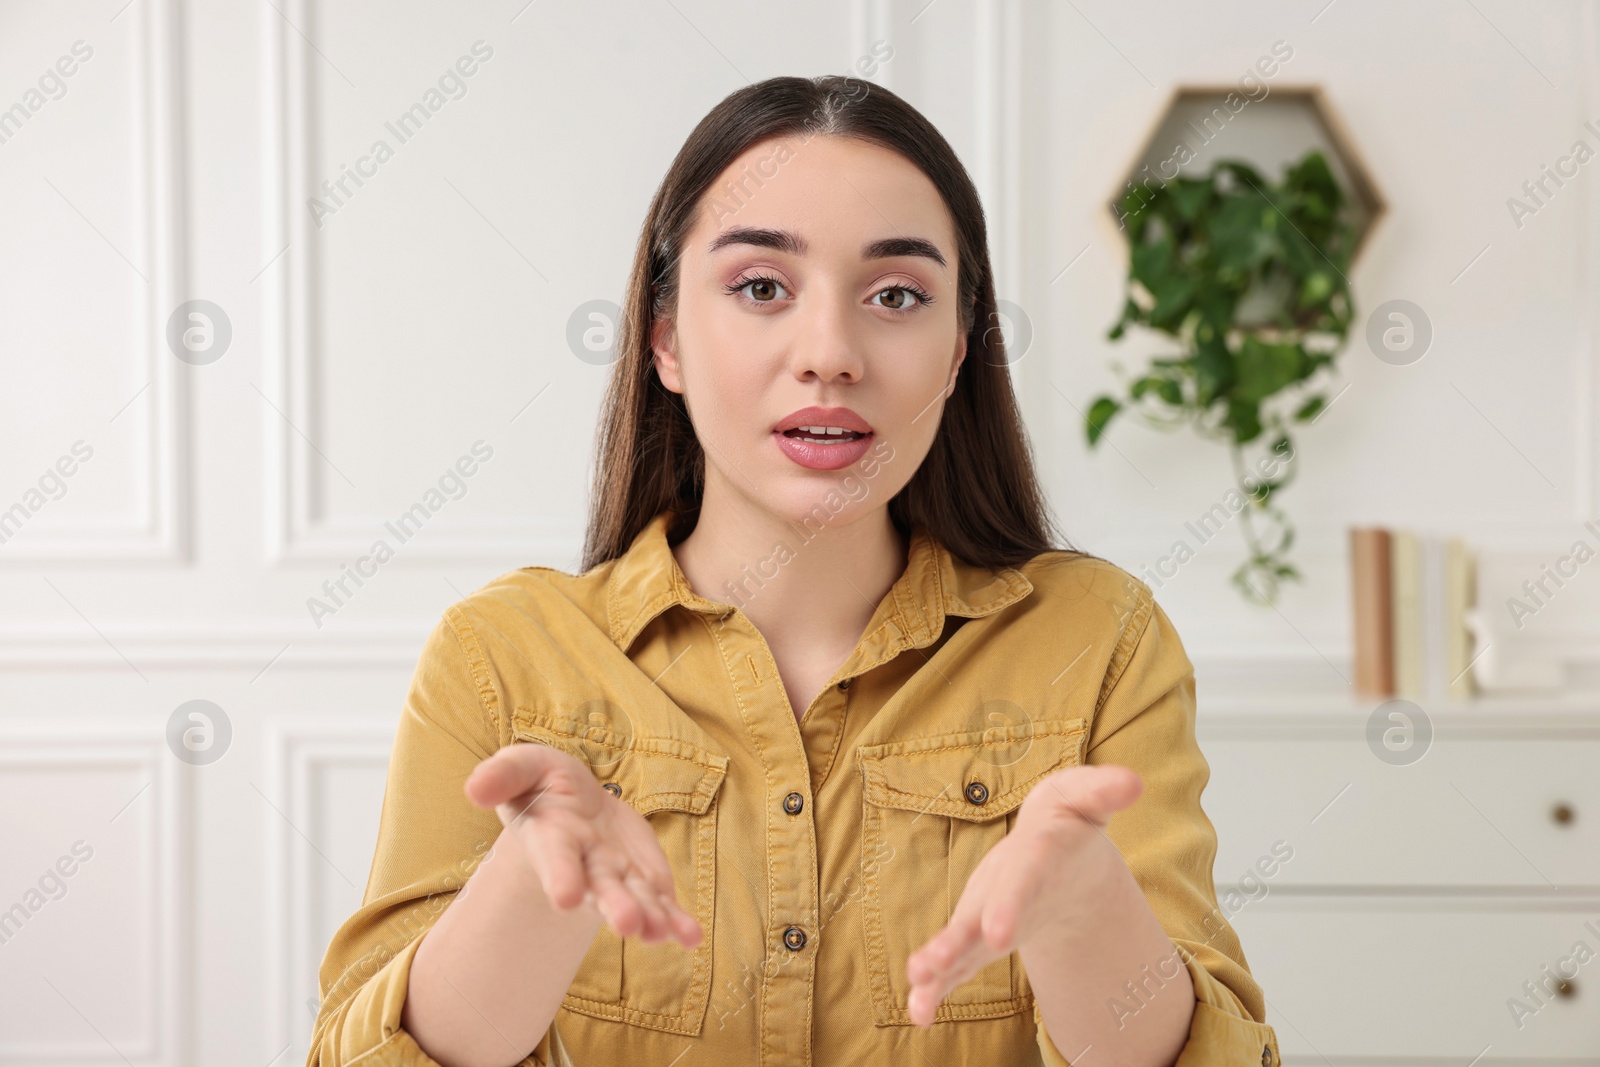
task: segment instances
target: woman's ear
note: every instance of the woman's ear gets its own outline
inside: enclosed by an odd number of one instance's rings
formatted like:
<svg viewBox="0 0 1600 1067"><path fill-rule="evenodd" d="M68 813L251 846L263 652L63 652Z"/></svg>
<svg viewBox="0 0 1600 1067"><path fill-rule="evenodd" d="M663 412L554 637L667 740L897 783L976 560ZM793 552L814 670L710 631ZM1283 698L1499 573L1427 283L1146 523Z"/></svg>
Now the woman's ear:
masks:
<svg viewBox="0 0 1600 1067"><path fill-rule="evenodd" d="M958 376L959 370L967 354L968 342L968 335L964 331L958 339L953 362L945 393L947 397L953 394L954 386Z"/></svg>
<svg viewBox="0 0 1600 1067"><path fill-rule="evenodd" d="M681 370L676 351L676 338L675 323L665 317L655 319L651 327L651 344L654 366L663 385L672 392L683 394Z"/></svg>

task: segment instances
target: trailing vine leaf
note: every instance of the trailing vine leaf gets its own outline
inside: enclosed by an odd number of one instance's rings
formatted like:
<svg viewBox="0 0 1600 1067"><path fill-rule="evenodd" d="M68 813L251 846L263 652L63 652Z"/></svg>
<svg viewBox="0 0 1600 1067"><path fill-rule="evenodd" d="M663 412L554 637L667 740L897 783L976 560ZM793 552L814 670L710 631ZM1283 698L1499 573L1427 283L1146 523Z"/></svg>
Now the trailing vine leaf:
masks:
<svg viewBox="0 0 1600 1067"><path fill-rule="evenodd" d="M1107 338L1119 341L1131 326L1163 334L1178 350L1155 358L1127 386L1126 397L1098 396L1085 416L1088 445L1097 446L1115 417L1125 412L1150 426L1166 430L1184 426L1228 446L1244 504L1239 514L1248 556L1233 574L1233 583L1250 601L1273 604L1282 581L1302 579L1287 557L1295 532L1275 499L1292 480L1297 460L1287 426L1313 420L1328 403L1311 379L1334 363L1355 316L1346 273L1356 237L1348 200L1322 154L1313 150L1287 169L1275 184L1242 160L1218 160L1205 177L1178 177L1158 186L1130 188L1118 206L1131 243L1126 298ZM1269 441L1263 458L1288 460L1287 470L1269 479L1245 462L1244 447Z"/></svg>
<svg viewBox="0 0 1600 1067"><path fill-rule="evenodd" d="M1121 404L1113 398L1103 395L1095 401L1087 417L1088 444L1092 447L1097 443L1111 419L1121 408Z"/></svg>

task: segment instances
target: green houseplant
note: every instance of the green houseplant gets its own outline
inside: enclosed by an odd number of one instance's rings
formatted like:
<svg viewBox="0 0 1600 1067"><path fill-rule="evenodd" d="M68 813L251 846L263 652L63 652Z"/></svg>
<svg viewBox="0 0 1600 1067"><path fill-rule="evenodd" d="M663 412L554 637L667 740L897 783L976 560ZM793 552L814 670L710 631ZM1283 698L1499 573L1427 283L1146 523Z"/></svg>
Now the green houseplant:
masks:
<svg viewBox="0 0 1600 1067"><path fill-rule="evenodd" d="M1107 335L1116 341L1134 324L1170 337L1177 353L1150 359L1147 369L1125 384L1125 396L1099 395L1084 416L1091 450L1123 411L1152 427L1170 430L1189 425L1199 436L1226 444L1230 448L1247 559L1233 572L1232 582L1249 601L1274 604L1281 580L1302 578L1287 556L1295 531L1273 498L1293 479L1298 460L1290 438L1291 423L1313 420L1328 401L1310 381L1343 347L1354 313L1346 272L1356 237L1345 197L1321 152L1312 151L1286 170L1281 182L1271 183L1246 162L1219 159L1206 177L1178 177L1157 187L1134 186L1118 206L1131 245L1127 292L1121 315ZM1245 451L1264 448L1268 457L1285 461L1275 477L1251 473ZM1256 472L1277 466L1256 461Z"/></svg>

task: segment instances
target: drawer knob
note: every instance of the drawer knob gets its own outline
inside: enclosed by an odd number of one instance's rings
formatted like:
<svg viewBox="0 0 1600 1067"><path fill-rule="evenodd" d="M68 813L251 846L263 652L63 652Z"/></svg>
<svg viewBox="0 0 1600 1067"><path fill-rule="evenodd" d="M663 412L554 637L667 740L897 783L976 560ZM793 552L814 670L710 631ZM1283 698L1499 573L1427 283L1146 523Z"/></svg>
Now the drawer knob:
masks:
<svg viewBox="0 0 1600 1067"><path fill-rule="evenodd" d="M1574 820L1575 814L1571 806L1565 802L1557 802L1551 810L1551 816L1554 822L1561 825L1568 825Z"/></svg>

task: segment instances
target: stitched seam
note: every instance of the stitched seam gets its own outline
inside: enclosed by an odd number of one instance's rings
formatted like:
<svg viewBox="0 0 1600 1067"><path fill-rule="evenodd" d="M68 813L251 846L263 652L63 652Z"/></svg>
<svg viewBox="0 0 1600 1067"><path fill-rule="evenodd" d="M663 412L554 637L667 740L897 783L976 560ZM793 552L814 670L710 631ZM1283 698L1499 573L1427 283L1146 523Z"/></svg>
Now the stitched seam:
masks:
<svg viewBox="0 0 1600 1067"><path fill-rule="evenodd" d="M723 769L720 764L673 752L611 744L590 740L589 743L623 752L650 757L675 759L692 763L706 770L716 770ZM547 723L567 720L555 720L524 705L517 705L515 710L524 712L542 719ZM568 733L551 726L542 727L560 737L571 740L579 739L578 735ZM676 744L692 746L690 742L682 741L676 738L663 738ZM539 727L540 723L532 723L533 727Z"/></svg>
<svg viewBox="0 0 1600 1067"><path fill-rule="evenodd" d="M617 598L611 583L615 581L615 571L607 583L606 612L609 633L615 643L621 644L622 633L617 610Z"/></svg>
<svg viewBox="0 0 1600 1067"><path fill-rule="evenodd" d="M473 597L456 604L465 620L465 610L469 608L478 614L481 620L487 624L540 678L548 686L549 678L519 645L492 621L484 610L473 602ZM533 616L512 602L492 593L493 583L472 596L481 596L503 606L530 621L536 621ZM501 724L500 736L507 744L512 735L509 719ZM474 638L482 639L473 629Z"/></svg>
<svg viewBox="0 0 1600 1067"><path fill-rule="evenodd" d="M902 798L908 801L926 801L930 799L925 796L896 789L881 781L881 777L873 774L873 782L880 794L890 798ZM1003 799L1019 792L1023 792L1060 767L1050 768L1015 786L1003 794L990 798L990 803L1001 803ZM941 801L937 807L930 807L928 811L965 811L952 801L945 802ZM987 803L982 807L992 813L988 819L962 821L988 821L1007 812L995 810Z"/></svg>
<svg viewBox="0 0 1600 1067"><path fill-rule="evenodd" d="M1110 658L1095 709L1097 715L1124 672L1134 650L1148 628L1153 615L1154 598L1148 587L1141 581L1137 587L1139 599L1130 622L1124 630Z"/></svg>
<svg viewBox="0 0 1600 1067"><path fill-rule="evenodd" d="M706 932L706 940L694 952L695 957L682 1011L676 1014L650 1012L627 1004L602 1001L568 994L564 997L563 1007L597 1017L643 1025L666 1032L693 1036L699 1033L709 1001L709 979L714 943L715 875L717 811L713 808L697 818L711 821L699 823L696 839L696 914ZM698 1026L694 1020L697 1013L700 1021Z"/></svg>
<svg viewBox="0 0 1600 1067"><path fill-rule="evenodd" d="M709 617L703 615L698 617L717 646L717 654L722 657L722 664L730 683L734 704L739 704L739 717L762 764L762 778L769 793L774 776L759 732L752 729L743 694L739 693L739 686L733 683L733 661L728 660L728 649L722 642L722 636L711 626ZM766 858L766 917L769 921L778 911L773 904L774 887L778 881L773 876L773 813L767 809L772 805L761 805L766 818L763 828ZM766 1063L766 1041L762 1041L762 1064ZM765 1009L766 985L762 984L762 1008ZM816 852L813 847L810 864L816 865Z"/></svg>
<svg viewBox="0 0 1600 1067"><path fill-rule="evenodd" d="M959 734L940 735L900 742L890 742L887 746L867 746L862 748L862 760L876 761L903 755L916 755L953 749L974 747L970 738L974 736L985 736L989 731L979 731ZM1027 724L1025 736L1069 736L1075 733L1087 731L1087 720L1082 717L1075 717L1068 720L1044 720ZM913 748L900 748L909 745L920 746ZM938 742L924 746L922 742Z"/></svg>
<svg viewBox="0 0 1600 1067"><path fill-rule="evenodd" d="M895 1011L887 979L888 966L887 949L882 928L882 918L878 887L880 872L877 862L867 866L866 859L869 844L876 851L886 839L881 822L882 815L876 806L866 804L863 813L862 861L863 867L863 938L865 942L869 988L877 1013L892 1020Z"/></svg>
<svg viewBox="0 0 1600 1067"><path fill-rule="evenodd" d="M894 616L899 632L906 639L907 644L897 651L903 651L907 648L915 645L915 638L911 633L911 628L906 618L902 602L902 593L896 592L893 598L894 610Z"/></svg>
<svg viewBox="0 0 1600 1067"><path fill-rule="evenodd" d="M685 1016L651 1012L625 1005L588 999L567 994L566 1000L571 1004L593 1009L603 1017L610 1019L619 1019L640 1018L675 1024L668 1032L689 1033Z"/></svg>
<svg viewBox="0 0 1600 1067"><path fill-rule="evenodd" d="M938 553L935 549L932 571L935 589L934 603L939 606L940 616L940 634L944 630L950 606L943 581L943 566L939 565ZM939 634L933 633L933 626L923 605L919 602L918 607L931 640L937 640ZM931 542L929 548L934 548ZM927 535L932 542L931 535Z"/></svg>
<svg viewBox="0 0 1600 1067"><path fill-rule="evenodd" d="M494 724L497 738L504 737L504 729L498 709L499 699L493 685L479 638L464 614L453 604L445 612L445 619L464 655L477 688L481 706ZM463 638L463 627L470 640Z"/></svg>
<svg viewBox="0 0 1600 1067"><path fill-rule="evenodd" d="M936 1011L935 1021L965 1018L1000 1018L1019 1013L1023 1010L1032 1006L1032 1002L1022 995L1006 999L959 1005L942 1002ZM889 1012L891 1023L910 1024L909 1009L894 1007Z"/></svg>
<svg viewBox="0 0 1600 1067"><path fill-rule="evenodd" d="M710 1000L710 974L715 955L715 937L714 922L717 888L716 874L717 858L717 841L720 834L720 812L713 798L709 803L705 813L698 816L696 846L697 916L705 932L705 940L695 951L691 975L691 982L682 1011L684 1022L697 1036L703 1027Z"/></svg>
<svg viewBox="0 0 1600 1067"><path fill-rule="evenodd" d="M396 1030L379 1043L350 1061L350 1067L361 1064L390 1046L400 1039L400 1030Z"/></svg>
<svg viewBox="0 0 1600 1067"><path fill-rule="evenodd" d="M627 625L618 633L619 645L624 648L631 644L643 627L639 620L648 616L652 617L660 610L676 601L677 595L675 587L662 592L653 597L639 608Z"/></svg>
<svg viewBox="0 0 1600 1067"><path fill-rule="evenodd" d="M833 746L829 750L825 760L819 770L819 781L826 782L836 762L848 724L850 706L848 694L846 694L835 733Z"/></svg>
<svg viewBox="0 0 1600 1067"><path fill-rule="evenodd" d="M1033 591L1035 587L1024 573L1015 568L1008 567L994 572L1006 582L1006 588L1004 592L994 597L987 604L975 605L963 598L959 599L955 606L961 610L947 610L947 614L951 613L974 619L987 617L1010 606Z"/></svg>

